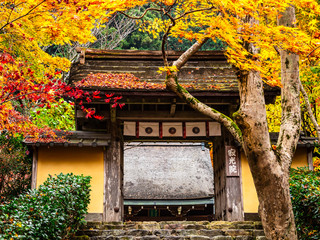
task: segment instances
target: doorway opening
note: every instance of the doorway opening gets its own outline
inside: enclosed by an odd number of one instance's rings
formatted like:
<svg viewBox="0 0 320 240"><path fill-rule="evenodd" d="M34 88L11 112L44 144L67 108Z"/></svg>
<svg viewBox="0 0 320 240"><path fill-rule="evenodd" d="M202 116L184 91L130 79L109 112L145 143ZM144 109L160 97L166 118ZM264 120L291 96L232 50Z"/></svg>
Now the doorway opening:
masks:
<svg viewBox="0 0 320 240"><path fill-rule="evenodd" d="M197 221L214 219L214 182L212 158L210 151L213 145L206 142L126 142L124 148L124 210L125 220L138 221L165 221L184 220Z"/></svg>

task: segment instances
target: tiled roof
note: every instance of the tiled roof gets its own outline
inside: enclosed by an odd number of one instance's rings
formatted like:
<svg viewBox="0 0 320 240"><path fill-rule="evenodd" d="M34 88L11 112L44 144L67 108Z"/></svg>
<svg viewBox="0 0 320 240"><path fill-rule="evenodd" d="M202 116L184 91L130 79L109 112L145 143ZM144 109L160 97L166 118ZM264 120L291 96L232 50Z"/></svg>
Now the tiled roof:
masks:
<svg viewBox="0 0 320 240"><path fill-rule="evenodd" d="M80 61L72 65L70 76L70 82L75 83L79 86L87 88L94 87L105 89L124 89L128 91L135 89L142 89L150 91L155 90L161 90L165 91L164 84L165 74L158 73L159 67L163 67L163 61L160 51L107 50L79 49L81 53ZM184 84L190 91L194 90L201 91L232 92L237 92L238 88L237 79L234 68L227 62L222 51L203 51L196 54L189 60L179 73L179 80L180 84ZM122 84L126 79L119 80L119 75L124 76L133 75L137 84ZM169 52L169 61L173 61L177 59L181 52ZM108 79L108 83L101 83L100 78ZM116 76L114 79L110 78L111 75ZM95 83L94 79L98 80Z"/></svg>

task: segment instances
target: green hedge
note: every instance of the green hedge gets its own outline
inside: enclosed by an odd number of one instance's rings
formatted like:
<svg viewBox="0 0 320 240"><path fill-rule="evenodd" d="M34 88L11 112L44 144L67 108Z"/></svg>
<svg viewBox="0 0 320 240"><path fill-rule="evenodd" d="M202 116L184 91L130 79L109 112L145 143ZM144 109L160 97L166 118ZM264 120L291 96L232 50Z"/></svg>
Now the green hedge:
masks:
<svg viewBox="0 0 320 240"><path fill-rule="evenodd" d="M84 221L84 216L87 212L87 208L90 200L89 197L90 177L78 176L71 174L60 174L55 177L50 176L37 190L31 190L6 204L0 205L0 239L60 239L64 239L72 235Z"/></svg>
<svg viewBox="0 0 320 240"><path fill-rule="evenodd" d="M292 169L290 179L290 189L293 208L299 239L304 240L316 239L320 239L320 171L311 171L305 168L301 168L297 169Z"/></svg>

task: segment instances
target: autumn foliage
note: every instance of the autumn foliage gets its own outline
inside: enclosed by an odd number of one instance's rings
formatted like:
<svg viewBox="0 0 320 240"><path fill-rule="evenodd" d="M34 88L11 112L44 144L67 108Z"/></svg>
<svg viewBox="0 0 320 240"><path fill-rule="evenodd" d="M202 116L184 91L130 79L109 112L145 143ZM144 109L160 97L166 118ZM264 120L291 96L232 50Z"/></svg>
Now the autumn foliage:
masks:
<svg viewBox="0 0 320 240"><path fill-rule="evenodd" d="M33 124L31 119L22 113L30 108L39 107L45 107L50 110L52 104L56 102L61 98L80 100L81 109L86 112L86 117L99 117L94 115L94 111L85 107L82 103L90 103L92 99L97 98L96 92L90 93L79 88L70 86L60 80L56 79L56 75L61 73L56 71L55 75L45 74L40 82L35 81L36 77L34 72L24 64L20 62L16 62L10 54L6 53L1 53L0 56L1 61L0 66L2 69L0 75L2 83L0 86L0 115L2 120L0 123L0 129L5 129L13 133L23 133L36 138L42 135L55 135L50 128L46 127L39 128ZM105 96L106 100L113 103L113 107L117 106L117 101L122 98L110 95Z"/></svg>
<svg viewBox="0 0 320 240"><path fill-rule="evenodd" d="M70 63L68 59L50 55L45 51L47 47L53 44L59 45L70 44L75 41L81 43L95 40L91 33L91 29L99 26L100 22L105 22L117 10L124 10L134 5L131 3L118 1L113 3L93 0L79 0L75 1L63 0L3 0L0 5L0 128L16 133L37 137L38 135L54 134L50 129L45 127L39 128L35 125L30 117L30 111L38 107L50 107L61 98L74 99L79 99L83 97L85 102L91 98L90 94L84 92L76 88L72 88L61 81L64 73L69 71ZM83 107L89 118L95 114L91 111Z"/></svg>

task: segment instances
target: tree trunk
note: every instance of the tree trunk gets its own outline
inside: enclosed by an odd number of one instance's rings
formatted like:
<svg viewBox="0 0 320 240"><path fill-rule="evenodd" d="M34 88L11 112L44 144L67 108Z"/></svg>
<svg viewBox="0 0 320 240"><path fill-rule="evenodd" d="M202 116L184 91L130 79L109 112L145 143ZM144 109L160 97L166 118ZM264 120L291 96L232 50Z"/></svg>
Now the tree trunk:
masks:
<svg viewBox="0 0 320 240"><path fill-rule="evenodd" d="M245 154L248 160L255 185L259 201L259 211L264 229L267 239L288 239L293 240L297 239L293 214L291 204L288 180L289 175L288 171L284 171L275 150L273 150L271 145L266 118L265 100L263 93L263 83L259 73L254 71L247 72L245 71L239 71L240 110L234 114L235 120L243 133L243 146Z"/></svg>
<svg viewBox="0 0 320 240"><path fill-rule="evenodd" d="M172 72L167 75L166 82L166 86L196 110L208 116L224 125L242 146L247 157L259 200L259 211L264 229L267 239L280 240L278 239L296 240L297 236L291 202L289 187L289 170L295 150L299 136L300 122L299 81L298 57L285 51L281 50L282 68L282 110L283 114L282 119L281 129L277 146L271 145L266 116L265 101L263 90L263 82L259 72L253 70L249 71L239 71L238 75L239 79L240 109L234 115L235 122L228 117L200 102L196 99L185 89L178 84L178 79L177 72ZM182 55L172 64L179 69L182 67L189 57L201 47L202 43L198 42ZM252 44L245 43L248 51L254 54L258 51ZM293 15L291 11L289 15ZM251 21L249 17L247 20Z"/></svg>

